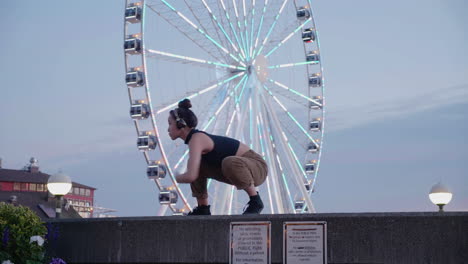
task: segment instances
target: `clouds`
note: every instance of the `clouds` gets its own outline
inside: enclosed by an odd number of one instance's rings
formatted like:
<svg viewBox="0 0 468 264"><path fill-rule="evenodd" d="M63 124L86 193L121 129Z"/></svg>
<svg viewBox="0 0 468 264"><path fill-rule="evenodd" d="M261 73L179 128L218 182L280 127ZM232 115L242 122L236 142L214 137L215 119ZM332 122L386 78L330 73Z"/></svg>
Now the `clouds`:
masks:
<svg viewBox="0 0 468 264"><path fill-rule="evenodd" d="M379 121L389 121L397 118L408 117L414 114L446 106L468 102L468 84L443 88L420 94L414 94L407 98L399 99L393 99L389 101L381 100L381 102L359 106L349 106L345 108L333 109L326 113L326 123L328 131L334 132L364 125L368 123Z"/></svg>

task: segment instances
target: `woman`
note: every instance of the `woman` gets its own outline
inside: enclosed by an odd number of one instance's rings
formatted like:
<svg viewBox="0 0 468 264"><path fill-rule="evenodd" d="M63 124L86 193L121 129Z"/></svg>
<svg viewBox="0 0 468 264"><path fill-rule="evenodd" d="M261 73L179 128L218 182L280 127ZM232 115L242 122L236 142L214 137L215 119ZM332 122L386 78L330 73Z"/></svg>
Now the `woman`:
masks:
<svg viewBox="0 0 468 264"><path fill-rule="evenodd" d="M168 119L169 124L168 133L172 140L181 139L189 146L189 157L187 167L187 172L175 176L178 183L190 183L192 192L192 196L196 198L198 206L192 211L188 215L211 215L210 206L208 202L207 183L207 179L211 178L234 186L245 191L251 197L243 214L259 214L263 209L263 203L255 187L260 185L265 181L267 174L267 167L266 163L260 155L256 153L247 146L235 139L221 136L212 135L196 129L198 121L196 115L189 109L193 106L188 98L180 101L177 108L170 111Z"/></svg>

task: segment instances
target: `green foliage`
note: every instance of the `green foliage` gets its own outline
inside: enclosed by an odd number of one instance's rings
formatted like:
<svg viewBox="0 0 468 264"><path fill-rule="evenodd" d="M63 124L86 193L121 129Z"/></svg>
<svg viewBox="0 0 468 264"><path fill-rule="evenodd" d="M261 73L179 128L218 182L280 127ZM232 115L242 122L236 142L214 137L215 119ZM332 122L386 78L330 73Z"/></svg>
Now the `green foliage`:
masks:
<svg viewBox="0 0 468 264"><path fill-rule="evenodd" d="M31 210L29 208L21 206L16 206L0 202L0 238L3 238L0 242L0 261L9 260L15 264L22 263L28 263L30 264L41 263L44 258L45 250L43 246L39 246L36 242L30 243L31 236L39 236L44 237L47 231L47 230L40 218Z"/></svg>

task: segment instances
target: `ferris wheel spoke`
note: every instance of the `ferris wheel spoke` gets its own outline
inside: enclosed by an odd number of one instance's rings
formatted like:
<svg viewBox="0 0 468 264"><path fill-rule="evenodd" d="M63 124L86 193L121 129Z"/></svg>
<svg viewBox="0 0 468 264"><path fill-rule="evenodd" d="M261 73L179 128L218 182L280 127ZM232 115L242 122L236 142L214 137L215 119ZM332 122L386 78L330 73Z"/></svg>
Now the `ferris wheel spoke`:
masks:
<svg viewBox="0 0 468 264"><path fill-rule="evenodd" d="M308 101L303 100L303 98L297 96L293 93L290 92L285 89L281 88L278 88L278 86L273 86L269 88L271 89L270 90L273 94L281 96L281 98L283 98L297 105L300 105L306 108L310 106L311 105L306 102Z"/></svg>
<svg viewBox="0 0 468 264"><path fill-rule="evenodd" d="M299 190L302 197L307 205L308 208L315 211L314 207L307 191L304 185L304 181L307 180L307 176L303 168L303 166L299 160L294 150L289 142L288 138L282 130L278 136L276 141L282 148L282 152L285 157L289 161L283 165L290 167L289 168L292 172L292 178ZM281 127L275 112L270 103L266 98L263 98L267 110L266 112L268 116L270 121L273 123L273 127Z"/></svg>
<svg viewBox="0 0 468 264"><path fill-rule="evenodd" d="M246 60L245 59L239 49L233 42L228 34L224 28L220 23L218 19L206 2L205 0L202 0L202 2L204 6L209 13L211 18L212 23L217 25L218 27L222 32L227 40L231 45L231 46L238 55L238 57L244 60Z"/></svg>
<svg viewBox="0 0 468 264"><path fill-rule="evenodd" d="M279 11L269 29L267 34L264 39L261 45L257 51L255 52L254 50L254 56L258 56L261 52L266 44L270 35L275 27L278 20L283 11L286 4L288 0L284 0L282 5Z"/></svg>
<svg viewBox="0 0 468 264"><path fill-rule="evenodd" d="M297 20L290 20L292 21L287 21L286 25L282 25L286 22L282 22L284 23L276 26L274 35L273 32L269 40L265 45L263 50L265 51L269 51L270 50L279 43L298 26L298 24ZM277 28L281 25L281 29Z"/></svg>
<svg viewBox="0 0 468 264"><path fill-rule="evenodd" d="M253 46L253 51L252 56L255 57L255 51L258 45L259 37L260 39L260 34L262 30L264 20L266 11L267 9L268 4L268 0L267 0L262 10L262 13L256 35L255 42Z"/></svg>
<svg viewBox="0 0 468 264"><path fill-rule="evenodd" d="M273 83L278 87L280 87L285 90L308 101L321 108L322 107L323 107L322 103L318 101L318 100L305 95L296 90L292 89L285 85L279 82L272 79L267 79L272 83ZM271 88L270 91L272 91Z"/></svg>
<svg viewBox="0 0 468 264"><path fill-rule="evenodd" d="M313 61L309 61L293 63L280 64L278 65L268 66L269 69L272 69L283 68L296 66L309 65L317 64L320 62L317 60Z"/></svg>
<svg viewBox="0 0 468 264"><path fill-rule="evenodd" d="M206 131L210 126L214 120L216 120L219 114L226 105L227 103L231 98L231 96L227 97L226 97L223 102L219 105L214 113L214 115L202 115L205 116L212 116L208 119L207 119L203 122L202 129L204 131ZM186 150L181 156L175 165L174 164L174 169L176 169L182 164L183 164L188 156L188 150ZM243 81L241 80L239 83L240 83ZM237 87L239 84L236 85L236 86ZM212 112L214 111L209 111Z"/></svg>
<svg viewBox="0 0 468 264"><path fill-rule="evenodd" d="M250 58L250 54L249 49L250 51L249 42L248 25L248 19L247 15L246 6L245 0L242 0L242 4L244 23L244 30L243 30L245 38L246 47L246 51L248 55L247 56L247 60L251 59Z"/></svg>
<svg viewBox="0 0 468 264"><path fill-rule="evenodd" d="M223 11L228 24L231 30L231 32L234 36L239 49L241 54L244 59L246 58L246 54L244 50L243 46L240 41L237 35L237 33L231 21L230 15L229 14L227 10L225 5L224 0L221 0L220 2L222 6Z"/></svg>
<svg viewBox="0 0 468 264"><path fill-rule="evenodd" d="M226 93L226 97L224 99L227 101L224 103L223 101L222 107L225 107L225 104L229 102L230 106L228 110L225 111L227 115L226 120L229 120L226 125L225 136L229 136L232 126L234 122L234 118L238 115L239 103L235 101L237 91L241 85L242 86L247 80L247 75L244 75L242 79L235 85L231 83L231 86L235 86ZM218 116L222 109L223 108L218 108L220 109L217 109L214 115L211 113L206 113L206 116L210 116L210 120L209 118L208 123L209 124L214 121L218 121ZM207 130L207 126L202 129Z"/></svg>
<svg viewBox="0 0 468 264"><path fill-rule="evenodd" d="M283 39L272 49L267 53L266 53L265 57L268 57L274 52L281 46L289 40L292 36L298 32L308 23L312 21L312 18L309 18L305 21L299 26L291 32Z"/></svg>
<svg viewBox="0 0 468 264"><path fill-rule="evenodd" d="M176 15L172 10L168 11L162 11L167 7L162 3L158 0L151 1L154 4L145 4L148 8L162 18L169 24L203 50L208 54L214 58L219 61L226 61L226 54L225 54L211 43L210 41L205 38L200 38L200 33L191 27L186 27L185 22Z"/></svg>
<svg viewBox="0 0 468 264"><path fill-rule="evenodd" d="M212 90L238 78L244 75L246 73L242 72L241 72L224 80L220 81L217 80L215 83L207 87L202 88L195 91L188 92L187 95L182 98L178 98L176 102L164 105L161 106L157 112L156 110L156 114L159 114L172 108L176 106L180 100L186 99L184 98L192 99L200 95Z"/></svg>
<svg viewBox="0 0 468 264"><path fill-rule="evenodd" d="M286 114L294 123L301 131L312 143L318 147L318 143L316 141L307 131L298 121L292 114L276 96L272 94L272 93L264 84L263 87L273 99L281 108Z"/></svg>
<svg viewBox="0 0 468 264"><path fill-rule="evenodd" d="M255 8L256 4L256 0L252 0L252 5L249 7L251 12L248 12L247 16L245 20L246 21L245 26L245 32L247 37L248 43L248 49L249 57L252 58L253 48L253 38L254 34L255 18L255 13L256 9ZM250 21L250 25L249 23L248 21ZM250 32L249 30L250 27Z"/></svg>
<svg viewBox="0 0 468 264"><path fill-rule="evenodd" d="M274 191L276 195L276 202L279 206L280 211L285 208L284 204L288 202L291 207L291 211L295 213L294 208L294 204L291 195L290 189L286 179L277 148L277 144L275 142L275 137L273 136L271 124L266 116L261 115L262 126L266 128L265 133L266 131L265 138L269 138L269 140L265 140L267 147L267 152L266 153L268 157L269 165L270 176L272 179ZM263 102L262 107L263 105L264 110L266 108Z"/></svg>
<svg viewBox="0 0 468 264"><path fill-rule="evenodd" d="M206 25L202 22L205 20L206 14L201 14L200 12L196 12L195 13L194 8L197 10L202 10L203 8L199 1L191 1L184 0L184 1L186 5L189 9L191 13L198 23L203 31L212 36L216 35L218 38L217 37L218 42L222 42L220 43L224 48L225 44L224 39L220 36L219 31L217 31L214 27L213 21L208 22L207 21L208 25ZM226 53L222 53L226 61L230 61ZM189 1L192 4L190 5L189 6ZM194 7L193 8L194 5L198 5ZM210 23L212 27L209 26ZM214 31L214 34L213 33L212 31ZM212 30L210 30L211 27Z"/></svg>
<svg viewBox="0 0 468 264"><path fill-rule="evenodd" d="M277 179L278 172L277 172L275 164L275 157L273 153L271 142L271 134L267 132L268 127L266 125L263 115L261 110L258 116L258 126L260 137L260 141L262 148L262 154L269 167L269 177L267 177L267 187L270 204L271 209L271 213L274 214L274 204L277 205L277 211L280 213L284 213L284 206L279 185Z"/></svg>
<svg viewBox="0 0 468 264"><path fill-rule="evenodd" d="M235 13L236 21L237 26L239 35L241 40L242 46L245 52L247 60L249 59L248 50L245 40L245 39L242 33L243 31L241 25L241 18L240 18L236 2L238 0L232 0L232 2L234 9Z"/></svg>
<svg viewBox="0 0 468 264"><path fill-rule="evenodd" d="M209 116L205 125L203 125L203 130L207 130L213 122L214 121L218 119L218 116L223 109L226 105L233 97L234 91L230 91L228 96L226 96L222 102L213 114L209 115L204 115L208 117ZM235 89L242 83L244 79L243 79L235 86L234 90Z"/></svg>
<svg viewBox="0 0 468 264"><path fill-rule="evenodd" d="M178 11L171 5L165 0L159 0L175 13L180 18L193 28L197 32L210 41L216 47L228 55L237 62L243 66L247 66L224 47L219 43L198 26L194 23L192 21L179 11Z"/></svg>
<svg viewBox="0 0 468 264"><path fill-rule="evenodd" d="M181 64L185 64L189 63L195 65L199 65L203 67L211 67L209 68L223 67L238 70L244 70L247 68L238 66L225 64L223 63L210 61L191 57L187 56L180 55L167 52L150 49L148 49L146 53L147 57L152 58L161 58L169 61L183 63Z"/></svg>
<svg viewBox="0 0 468 264"><path fill-rule="evenodd" d="M253 56L253 52L254 38L254 33L255 17L255 13L256 9L255 8L256 2L257 1L253 0L252 5L251 12L252 10L251 17L251 23L250 38L249 53L251 58Z"/></svg>

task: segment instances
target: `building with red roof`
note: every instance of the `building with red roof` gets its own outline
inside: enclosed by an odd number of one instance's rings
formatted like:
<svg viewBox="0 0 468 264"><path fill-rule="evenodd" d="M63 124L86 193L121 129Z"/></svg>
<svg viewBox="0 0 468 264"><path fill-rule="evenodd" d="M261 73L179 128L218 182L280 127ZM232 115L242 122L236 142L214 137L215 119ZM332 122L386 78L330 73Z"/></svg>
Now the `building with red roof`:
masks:
<svg viewBox="0 0 468 264"><path fill-rule="evenodd" d="M40 171L36 159L31 158L30 163L21 170L7 169L2 168L0 158L0 202L6 202L26 206L33 210L38 215L43 219L51 218L55 218L55 199L51 193L47 191L47 182L50 175ZM76 182L72 182L72 188L68 194L64 196L64 201L62 211L62 218L77 218L81 217L86 218L93 217L94 195L96 188L92 187Z"/></svg>

